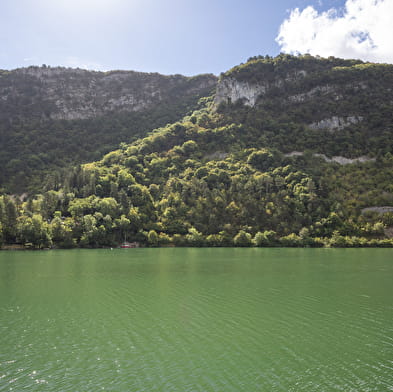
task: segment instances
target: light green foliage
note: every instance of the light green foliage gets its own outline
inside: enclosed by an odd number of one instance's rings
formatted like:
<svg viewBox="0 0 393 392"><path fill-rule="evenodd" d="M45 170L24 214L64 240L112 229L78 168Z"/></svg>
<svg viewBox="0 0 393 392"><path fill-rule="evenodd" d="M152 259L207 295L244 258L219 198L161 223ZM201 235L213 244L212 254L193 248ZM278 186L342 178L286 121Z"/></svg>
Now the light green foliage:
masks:
<svg viewBox="0 0 393 392"><path fill-rule="evenodd" d="M261 149L263 150L256 151L251 153L247 160L248 165L249 164L260 171L264 172L267 171L279 163L279 158L272 153L274 152L272 152L267 149Z"/></svg>
<svg viewBox="0 0 393 392"><path fill-rule="evenodd" d="M254 237L253 241L257 247L268 247L275 246L278 244L277 237L277 233L271 230L267 230L263 232L257 232Z"/></svg>
<svg viewBox="0 0 393 392"><path fill-rule="evenodd" d="M24 243L31 243L35 247L39 248L48 247L52 244L50 233L49 226L43 219L41 215L35 214L32 217L22 216L18 218L17 223L17 234L19 239Z"/></svg>
<svg viewBox="0 0 393 392"><path fill-rule="evenodd" d="M160 234L159 232L159 238L158 238L160 246L161 245L165 245L163 246L170 244L171 240L170 236L165 233L161 232Z"/></svg>
<svg viewBox="0 0 393 392"><path fill-rule="evenodd" d="M154 230L150 230L148 234L148 244L151 246L157 246L159 242L159 237L156 231Z"/></svg>
<svg viewBox="0 0 393 392"><path fill-rule="evenodd" d="M0 110L2 117L0 124L0 133L2 137L0 156L0 187L5 185L10 192L23 192L28 188L42 192L42 177L47 174L47 189L55 189L69 170L69 166L101 158L106 153L119 147L124 149L128 146L122 142L129 143L146 134L156 128L176 121L192 109L197 109L199 99L210 94L216 78L212 75L200 75L193 78L131 72L123 75L125 82L123 89L116 84L116 77L112 79L101 73L94 72L74 73L73 70L57 69L58 76L53 75L49 81L16 71L12 71L0 77L0 89L6 99L6 91L13 89L12 100L0 99ZM143 102L146 98L145 86L154 86L162 99L155 100L154 105L149 105L143 110L104 110L101 116L92 116L95 110L100 113L100 103L105 95L122 98L122 91L131 88L133 95ZM90 118L79 120L57 120L52 118L58 115L56 102L59 98L65 100L65 104L83 99L83 90L78 92L77 97L72 92L84 86L87 90L89 85L94 85L94 95L100 87L101 98L93 101L86 92L87 106L94 106ZM116 152L111 152L103 158L106 165L114 164L120 155ZM85 103L75 103L73 110L86 114ZM53 84L63 88L48 93L45 87ZM59 175L48 172L59 168L65 171ZM56 94L65 94L57 98ZM103 85L102 78L107 78Z"/></svg>
<svg viewBox="0 0 393 392"><path fill-rule="evenodd" d="M290 234L281 238L280 241L283 246L288 247L296 247L301 246L303 245L301 237L293 233Z"/></svg>
<svg viewBox="0 0 393 392"><path fill-rule="evenodd" d="M125 169L121 169L118 173L117 177L118 179L118 183L119 187L126 188L131 185L134 184L135 184L135 179L130 172Z"/></svg>
<svg viewBox="0 0 393 392"><path fill-rule="evenodd" d="M60 211L56 211L53 219L50 224L50 230L53 243L57 244L59 247L68 248L72 248L75 244L72 237L73 237L72 226L73 228L73 221L69 218L62 220Z"/></svg>
<svg viewBox="0 0 393 392"><path fill-rule="evenodd" d="M251 234L244 231L245 230L240 230L236 236L235 236L233 241L236 246L243 247L248 247L252 246L252 238Z"/></svg>
<svg viewBox="0 0 393 392"><path fill-rule="evenodd" d="M93 211L93 206L95 199L95 197L91 197L89 198L80 199L78 198L70 201L68 209L68 211L74 219L75 218L80 218L84 216L86 214Z"/></svg>
<svg viewBox="0 0 393 392"><path fill-rule="evenodd" d="M216 247L228 247L233 245L233 241L229 234L224 231L222 231L217 234L211 234L206 237L206 240L207 246Z"/></svg>
<svg viewBox="0 0 393 392"><path fill-rule="evenodd" d="M82 235L80 239L80 246L93 246L95 247L105 245L109 245L110 243L109 239L106 234L106 230L104 226L93 216L88 214L83 217L82 228Z"/></svg>
<svg viewBox="0 0 393 392"><path fill-rule="evenodd" d="M51 236L55 246L113 246L125 240L139 241L147 245L210 246L392 246L393 240L386 237L393 226L392 214L362 213L364 207L393 205L393 121L391 103L393 97L383 84L391 81L390 67L370 65L355 61L281 55L276 58L257 57L223 75L252 83L266 80L274 85L253 108L237 103L222 104L217 108L210 107L210 101L203 102L199 109L183 120L157 129L148 135L105 155L102 160L73 168L61 175L52 174L50 185L37 196L31 196L24 204L7 196L0 196L0 219L6 244L23 240L16 235L16 222L29 226L33 215L42 216L42 225L49 219ZM312 129L307 125L334 116L362 116L362 120L337 132ZM326 162L315 153L356 157L367 154L376 161L344 165ZM320 91L300 104L288 96L304 97L308 91ZM365 82L368 87L353 90L353 86L363 86ZM303 154L285 154L296 150ZM343 97L339 102L334 98L338 95ZM325 85L325 90L314 90ZM285 79L284 84L274 82Z"/></svg>
<svg viewBox="0 0 393 392"><path fill-rule="evenodd" d="M188 245L192 246L199 247L203 246L205 242L205 239L201 232L200 232L193 227L191 227L190 229L189 227L188 233L185 237Z"/></svg>
<svg viewBox="0 0 393 392"><path fill-rule="evenodd" d="M16 238L17 230L16 225L17 227L18 210L16 202L8 196L4 195L5 196L0 196L0 221L3 226L3 238L6 243L11 243L15 242Z"/></svg>
<svg viewBox="0 0 393 392"><path fill-rule="evenodd" d="M108 215L114 218L119 214L119 206L116 200L112 197L108 197L102 199L98 201L96 209L98 211L103 215Z"/></svg>

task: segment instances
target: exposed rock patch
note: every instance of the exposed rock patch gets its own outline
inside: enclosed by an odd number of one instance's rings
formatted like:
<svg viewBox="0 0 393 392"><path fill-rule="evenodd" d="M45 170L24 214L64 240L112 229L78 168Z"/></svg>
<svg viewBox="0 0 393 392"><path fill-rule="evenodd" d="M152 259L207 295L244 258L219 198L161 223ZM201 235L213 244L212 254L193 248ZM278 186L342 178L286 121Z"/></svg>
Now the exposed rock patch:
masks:
<svg viewBox="0 0 393 392"><path fill-rule="evenodd" d="M359 123L363 120L363 116L352 116L344 117L332 116L331 118L323 119L317 122L312 123L307 126L314 130L326 130L332 132L341 130L348 126Z"/></svg>
<svg viewBox="0 0 393 392"><path fill-rule="evenodd" d="M215 104L226 103L234 103L240 100L246 105L250 106L254 106L259 96L264 95L269 87L268 83L255 84L251 84L247 82L239 81L233 78L225 78L218 84L215 97Z"/></svg>
<svg viewBox="0 0 393 392"><path fill-rule="evenodd" d="M311 99L317 95L325 95L333 93L337 90L336 86L330 85L327 85L323 86L318 86L306 92L293 95L287 97L287 99L291 102L297 103L301 103ZM335 98L337 100L341 99L342 97L341 95L336 93Z"/></svg>
<svg viewBox="0 0 393 392"><path fill-rule="evenodd" d="M295 151L292 152L284 154L284 156L288 157L299 156L303 156L304 154L303 152Z"/></svg>
<svg viewBox="0 0 393 392"><path fill-rule="evenodd" d="M375 161L375 158L371 158L366 156L362 156L357 158L352 158L354 159L344 157L342 156L333 156L332 158L328 158L326 155L322 154L314 154L315 157L319 157L326 161L326 162L330 162L337 163L341 165L344 165L356 163L363 163L373 161Z"/></svg>
<svg viewBox="0 0 393 392"><path fill-rule="evenodd" d="M361 210L362 215L363 214L369 212L375 212L379 214L390 213L388 212L393 212L393 207L391 206L376 206L374 207L368 207Z"/></svg>
<svg viewBox="0 0 393 392"><path fill-rule="evenodd" d="M226 159L229 155L229 153L220 151L217 151L210 154L208 154L204 157L208 160L221 160Z"/></svg>
<svg viewBox="0 0 393 392"><path fill-rule="evenodd" d="M362 156L357 158L348 158L341 156L334 156L331 158L328 157L324 154L316 153L312 156L317 157L322 159L326 162L333 163L337 163L341 165L344 165L356 163L364 163L372 161L375 161L375 158L371 158L366 156ZM303 156L304 154L303 152L295 151L292 152L284 154L285 157Z"/></svg>
<svg viewBox="0 0 393 392"><path fill-rule="evenodd" d="M223 102L226 103L235 103L238 101L242 101L245 105L253 107L259 98L266 94L268 90L274 87L278 88L282 88L284 84L296 81L305 77L308 73L304 70L296 70L295 72L289 73L280 78L278 77L273 80L268 81L268 80L252 83L246 81L238 80L233 77L225 77L220 80L217 86L215 98L215 104L218 105Z"/></svg>
<svg viewBox="0 0 393 392"><path fill-rule="evenodd" d="M341 89L336 85L332 84L323 85L317 86L313 88L308 91L302 93L291 95L287 97L288 101L295 103L302 103L310 100L318 96L322 96L331 95L335 101L340 101L345 97L341 93L337 92ZM343 86L344 88L351 89L355 91L363 90L368 88L367 84L362 81L355 83L351 85L347 85Z"/></svg>
<svg viewBox="0 0 393 392"><path fill-rule="evenodd" d="M191 95L196 95L214 87L217 81L215 75L200 75L192 78L179 75L166 76L155 73L145 73L129 71L96 72L79 69L70 69L59 67L30 67L12 71L2 78L0 85L0 109L4 114L10 107L19 110L18 117L23 118L30 109L37 116L37 108L41 109L41 116L57 120L65 120L86 119L103 115L114 112L135 112L151 108L163 101L184 96L184 100Z"/></svg>

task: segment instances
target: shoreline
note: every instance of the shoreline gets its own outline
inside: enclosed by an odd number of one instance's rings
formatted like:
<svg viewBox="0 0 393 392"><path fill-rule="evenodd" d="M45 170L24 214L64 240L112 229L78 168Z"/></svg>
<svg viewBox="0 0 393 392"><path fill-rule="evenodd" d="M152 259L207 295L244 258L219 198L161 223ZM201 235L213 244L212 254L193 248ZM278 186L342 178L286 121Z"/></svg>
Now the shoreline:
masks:
<svg viewBox="0 0 393 392"><path fill-rule="evenodd" d="M238 246L234 245L220 246L204 245L206 246L198 246L187 244L179 246L173 245L164 245L152 246L144 245L134 248L123 248L119 246L113 247L108 246L104 247L73 247L69 248L53 247L47 248L25 247L24 245L16 244L7 244L0 247L0 251L39 251L62 250L77 250L75 249L96 250L100 249L111 250L120 249L124 250L133 249L176 248L231 248L235 249L242 248L254 249L263 248L306 249L383 249L389 249L393 248L393 242L383 243L376 243L373 241L374 243L358 245L360 244L346 246L340 245L339 246L329 245L309 246L305 245L291 246L280 244L261 246L257 246L253 245L249 246Z"/></svg>

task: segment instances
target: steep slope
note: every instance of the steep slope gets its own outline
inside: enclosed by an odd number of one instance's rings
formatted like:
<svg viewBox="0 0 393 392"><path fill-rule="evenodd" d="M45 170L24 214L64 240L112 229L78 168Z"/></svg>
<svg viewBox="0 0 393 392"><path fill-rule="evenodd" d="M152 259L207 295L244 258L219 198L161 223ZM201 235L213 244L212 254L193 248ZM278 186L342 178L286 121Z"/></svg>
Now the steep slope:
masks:
<svg viewBox="0 0 393 392"><path fill-rule="evenodd" d="M242 123L248 131L268 138L269 146L278 148L283 152L288 153L309 149L329 157L343 155L348 158L355 158L365 155L375 156L393 151L393 66L385 64L370 64L352 60L343 60L334 58L322 59L306 56L280 56L274 59L266 58L254 58L244 65L234 68L223 75L219 83L215 100L216 104L220 105L220 112L224 113L234 121Z"/></svg>
<svg viewBox="0 0 393 392"><path fill-rule="evenodd" d="M104 153L117 147L120 142L129 142L155 128L177 120L196 107L199 99L209 94L216 83L216 78L212 75L202 75L191 78L179 75L167 76L127 71L96 72L76 69L41 67L31 67L9 71L0 71L0 164L3 168L0 178L0 186L6 184L10 190L22 192L31 184L31 177L54 167L59 167L99 158Z"/></svg>
<svg viewBox="0 0 393 392"><path fill-rule="evenodd" d="M31 242L39 246L52 243L58 246L113 246L125 237L152 245L165 244L207 246L277 246L392 246L393 207L393 150L392 146L393 66L311 57L280 56L275 58L258 57L221 75L215 96L204 100L205 106L176 123L155 130L148 136L107 154L100 160L64 173L49 175L46 192L19 205L6 196L0 200L0 215L5 241ZM31 227L39 228L40 237L32 234Z"/></svg>

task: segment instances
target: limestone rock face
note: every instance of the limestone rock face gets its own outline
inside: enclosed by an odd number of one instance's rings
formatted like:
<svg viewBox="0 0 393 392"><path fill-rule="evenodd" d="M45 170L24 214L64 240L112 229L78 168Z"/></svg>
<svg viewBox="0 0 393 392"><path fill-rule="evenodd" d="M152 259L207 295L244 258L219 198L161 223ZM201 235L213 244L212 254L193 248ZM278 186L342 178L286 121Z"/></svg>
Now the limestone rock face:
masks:
<svg viewBox="0 0 393 392"><path fill-rule="evenodd" d="M333 163L337 163L341 165L344 165L356 163L364 163L371 162L375 161L375 158L373 158L366 156L362 156L355 158L349 158L341 156L334 156L331 158L328 157L324 154L318 153L314 153L313 156L321 159L325 161L326 162ZM287 157L294 157L303 156L305 152L295 151L291 151L293 152L285 153L284 156Z"/></svg>
<svg viewBox="0 0 393 392"><path fill-rule="evenodd" d="M352 158L354 159L344 157L342 156L333 156L332 158L328 158L326 155L322 154L314 154L314 156L322 158L324 161L329 162L337 163L341 165L344 165L356 163L363 163L375 161L375 158L371 158L366 156L362 156L357 158Z"/></svg>
<svg viewBox="0 0 393 392"><path fill-rule="evenodd" d="M361 210L361 213L364 214L368 212L374 212L379 214L392 213L393 211L393 207L391 206L378 206L374 207L368 207Z"/></svg>
<svg viewBox="0 0 393 392"><path fill-rule="evenodd" d="M323 119L317 122L309 124L309 128L316 130L327 130L332 132L334 131L341 130L350 125L359 123L363 120L363 116L351 116L345 117L332 116L331 118Z"/></svg>
<svg viewBox="0 0 393 392"><path fill-rule="evenodd" d="M248 106L254 107L258 99L262 98L271 88L282 88L285 84L297 81L304 78L307 73L303 70L295 70L294 72L284 75L281 77L277 77L272 80L260 80L259 82L253 83L246 81L239 80L233 77L224 77L220 79L217 85L215 97L215 104L218 105L221 103L235 103L239 101Z"/></svg>
<svg viewBox="0 0 393 392"><path fill-rule="evenodd" d="M221 102L228 103L234 103L240 100L246 105L251 106L251 107L255 105L257 98L265 93L269 87L267 83L265 84L251 84L247 82L239 81L233 78L226 78L218 83L215 98L215 102L218 106Z"/></svg>
<svg viewBox="0 0 393 392"><path fill-rule="evenodd" d="M144 110L171 99L186 99L191 96L201 94L215 86L217 79L214 75L201 75L191 78L178 75L165 76L155 73L145 73L129 71L96 72L78 69L43 67L30 67L0 73L0 111L9 118L22 118L32 113L36 116L57 120L66 120L85 119L101 116L109 113L126 112L134 112Z"/></svg>
<svg viewBox="0 0 393 392"><path fill-rule="evenodd" d="M317 86L307 91L292 95L291 95L287 97L288 101L295 103L302 103L310 100L314 98L315 96L320 95L326 95L331 94L335 93L336 88L332 85L320 85L322 86ZM343 99L341 95L336 93L337 94L334 94L334 99L337 100Z"/></svg>

